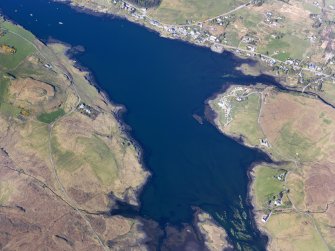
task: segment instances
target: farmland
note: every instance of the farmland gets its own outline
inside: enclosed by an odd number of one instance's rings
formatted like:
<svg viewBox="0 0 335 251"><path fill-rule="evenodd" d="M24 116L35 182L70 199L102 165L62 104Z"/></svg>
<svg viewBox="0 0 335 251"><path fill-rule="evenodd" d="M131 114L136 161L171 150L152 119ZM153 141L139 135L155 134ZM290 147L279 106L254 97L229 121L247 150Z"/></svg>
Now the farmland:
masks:
<svg viewBox="0 0 335 251"><path fill-rule="evenodd" d="M334 232L330 226L334 223L332 202L334 198L332 191L334 185L332 181L335 174L330 166L334 163L334 126L335 112L330 106L315 98L307 95L280 91L272 87L249 87L233 86L224 93L220 95L210 102L210 106L216 111L217 115L215 122L222 132L232 137L239 135L245 139L244 144L259 148L268 154L277 163L263 163L255 167L252 172L253 180L251 193L259 226L270 235L271 241L269 246L270 250L302 250L308 248L308 250L327 250L334 247ZM226 101L230 99L235 101L229 103L231 116L228 124L222 118L226 113L226 106L220 106L224 99ZM261 97L258 106L249 106L253 99L251 93L256 93ZM244 123L258 130L245 130Z"/></svg>
<svg viewBox="0 0 335 251"><path fill-rule="evenodd" d="M75 68L72 61L65 56L68 47L56 44L44 45L30 33L22 28L2 19L0 23L1 34L0 43L15 47L15 53L1 54L0 69L0 135L1 139L0 162L0 196L2 224L0 232L7 232L6 238L0 237L1 248L17 249L19 245L35 249L47 246L55 250L59 249L68 250L69 246L79 250L88 245L92 250L105 250L108 245L108 241L121 235L125 240L116 242L115 247L120 248L129 244L128 237L141 246L143 235L137 228L141 222L119 216L105 217L103 213L109 211L114 202L110 194L133 205L138 205L136 193L146 180L148 173L142 169L137 149L127 138L115 116L119 108L109 103L88 81L86 77L87 73ZM94 111L95 116L90 116L80 111L78 107L81 102L85 102L86 108ZM22 234L21 227L33 228L38 227L43 233L33 230ZM64 233L64 237L55 237L60 232ZM12 225L13 220L19 224ZM46 229L50 224L54 227ZM65 241L71 238L71 243Z"/></svg>

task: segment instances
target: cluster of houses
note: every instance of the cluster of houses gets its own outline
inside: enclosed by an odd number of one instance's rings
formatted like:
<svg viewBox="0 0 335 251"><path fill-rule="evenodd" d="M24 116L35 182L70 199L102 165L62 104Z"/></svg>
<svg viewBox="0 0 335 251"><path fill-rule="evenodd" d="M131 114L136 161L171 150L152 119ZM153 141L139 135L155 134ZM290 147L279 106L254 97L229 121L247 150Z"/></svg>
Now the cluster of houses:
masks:
<svg viewBox="0 0 335 251"><path fill-rule="evenodd" d="M214 51L219 52L223 52L224 44L228 43L224 33L220 35L214 35L209 32L207 26L203 23L197 23L190 21L185 25L166 25L146 15L147 10L144 8L138 8L122 0L113 0L113 3L123 10L127 12L128 15L136 20L142 20L151 25L155 30L159 30L163 36L189 41L199 45L209 46ZM254 57L258 56L262 62L271 67L276 71L284 74L300 72L302 68L317 72L322 72L323 68L311 62L304 62L303 66L300 60L289 59L284 62L275 59L270 56L260 54L257 52L257 48L259 40L256 34L249 33L242 37L240 43L245 45L245 49L234 49L235 53L243 56ZM236 14L231 14L229 15L223 15L207 21L211 25L216 25L226 27L237 19ZM276 25L281 23L285 19L271 11L268 11L263 14L265 15L264 22L270 25ZM322 21L321 15L317 14L311 14L310 16L314 21L315 25L321 25ZM284 34L280 32L275 32L270 35L274 39L278 39L282 38ZM307 38L312 42L317 42L318 38L314 35L311 35ZM305 84L305 79L301 78L302 84Z"/></svg>
<svg viewBox="0 0 335 251"><path fill-rule="evenodd" d="M265 224L268 221L272 214L273 210L273 208L282 206L283 204L283 200L284 194L288 192L288 190L284 190L284 191L279 192L279 194L268 201L268 208L270 209L269 213L266 214L262 216L262 220ZM287 175L287 171L285 170L281 170L283 171L279 174L274 176L273 178L281 182L285 181L286 175Z"/></svg>
<svg viewBox="0 0 335 251"><path fill-rule="evenodd" d="M77 107L78 111L94 120L99 114L99 111L88 105L84 103L82 103Z"/></svg>
<svg viewBox="0 0 335 251"><path fill-rule="evenodd" d="M268 10L265 14L264 22L267 24L274 26L277 26L280 22L284 20L284 17L278 16L280 15L275 15L273 12L269 11Z"/></svg>
<svg viewBox="0 0 335 251"><path fill-rule="evenodd" d="M236 20L236 16L235 14L231 14L229 15L217 17L211 20L211 23L217 25L226 27L230 24L234 22Z"/></svg>
<svg viewBox="0 0 335 251"><path fill-rule="evenodd" d="M319 14L312 14L314 13L310 14L310 18L313 20L313 24L312 27L317 28L321 26L323 22L322 16Z"/></svg>

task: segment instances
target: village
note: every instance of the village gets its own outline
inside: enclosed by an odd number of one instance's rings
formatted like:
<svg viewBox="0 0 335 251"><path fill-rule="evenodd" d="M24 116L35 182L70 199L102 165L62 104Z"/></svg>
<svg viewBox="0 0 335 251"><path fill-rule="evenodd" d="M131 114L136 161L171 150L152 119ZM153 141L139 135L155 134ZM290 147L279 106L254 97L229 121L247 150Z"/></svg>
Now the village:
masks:
<svg viewBox="0 0 335 251"><path fill-rule="evenodd" d="M201 46L205 46L211 48L214 52L221 53L225 50L229 50L242 57L251 57L260 62L272 72L279 77L284 76L293 77L295 82L302 88L309 88L315 91L321 90L323 82L327 81L333 83L335 80L335 58L333 54L329 55L327 66L317 62L309 61L307 58L303 60L294 58L289 58L282 60L276 58L276 52L272 55L259 53L258 48L259 38L251 32L240 38L239 46L232 46L225 32L217 34L216 30L221 27L224 29L235 22L238 17L233 11L216 17L199 22L191 20L187 20L186 24L165 24L149 16L147 8L141 8L122 0L113 0L114 7L119 10L129 19L135 22L140 23L160 33L161 36L173 39L178 39ZM285 21L285 17L270 11L264 12L263 23L271 27L276 27L280 25ZM310 17L313 21L313 26L317 27L326 21L318 14L311 14ZM254 0L236 8L236 10L252 5L260 6L263 2ZM272 39L281 39L285 34L278 32L274 32L270 35ZM318 38L314 34L308 37L311 43L315 43ZM318 8L318 3L315 1L314 5Z"/></svg>

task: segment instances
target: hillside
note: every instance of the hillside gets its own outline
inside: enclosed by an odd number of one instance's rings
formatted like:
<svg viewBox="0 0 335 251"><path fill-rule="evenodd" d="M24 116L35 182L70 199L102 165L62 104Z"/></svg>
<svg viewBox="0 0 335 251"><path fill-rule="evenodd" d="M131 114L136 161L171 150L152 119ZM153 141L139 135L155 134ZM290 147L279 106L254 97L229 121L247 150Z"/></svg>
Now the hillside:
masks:
<svg viewBox="0 0 335 251"><path fill-rule="evenodd" d="M335 233L332 227L335 223L334 198L334 181L335 173L332 167L335 163L334 154L335 140L334 130L335 112L333 108L312 96L289 92L281 91L275 88L261 85L255 87L241 86L232 86L224 93L217 96L214 100L210 101L210 105L217 115L215 123L223 133L232 137L242 139L245 145L258 148L269 154L275 163L261 163L252 170L253 182L251 192L257 218L258 226L269 234L270 238L269 250L332 250L335 246Z"/></svg>
<svg viewBox="0 0 335 251"><path fill-rule="evenodd" d="M116 215L109 217L109 212L115 205L116 199L137 206L137 193L149 175L141 166L138 151L125 133L122 126L117 119L118 107L113 105L87 81L87 73L74 67L74 63L65 54L69 48L59 44L51 44L47 46L38 41L31 33L7 21L0 20L1 37L0 42L15 49L14 53L1 52L0 73L0 208L1 225L0 230L0 249L5 250L41 250L47 247L53 250L101 250L118 249L123 250L135 244L139 250L145 249L144 241L145 235L139 228L142 223L135 219L130 219Z"/></svg>

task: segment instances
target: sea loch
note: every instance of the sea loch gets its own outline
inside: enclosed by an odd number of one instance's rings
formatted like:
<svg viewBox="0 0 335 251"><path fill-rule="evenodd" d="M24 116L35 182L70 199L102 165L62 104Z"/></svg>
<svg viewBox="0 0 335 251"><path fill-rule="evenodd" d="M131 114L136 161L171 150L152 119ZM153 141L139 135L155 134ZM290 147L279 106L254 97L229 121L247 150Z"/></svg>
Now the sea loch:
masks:
<svg viewBox="0 0 335 251"><path fill-rule="evenodd" d="M207 49L194 46L178 41L161 38L155 33L139 26L117 18L91 15L77 11L66 5L40 0L1 0L0 8L4 15L29 30L42 40L55 39L74 46L81 45L86 51L73 56L79 63L90 70L98 86L107 93L112 101L124 105L126 109L122 119L131 129L130 134L141 146L143 154L143 164L153 173L140 195L141 206L136 214L141 217L158 222L163 229L167 225L182 227L182 223L192 224L195 206L208 212L226 229L229 239L235 247L248 247L254 250L264 250L267 240L256 228L248 198L248 169L255 162L267 159L266 155L255 150L247 148L220 133L213 125L205 121L202 125L194 119L194 113L203 118L206 100L224 87L231 83L252 84L259 82L270 84L275 82L272 78L267 76L252 77L246 76L234 69L244 61L229 53L217 54Z"/></svg>

